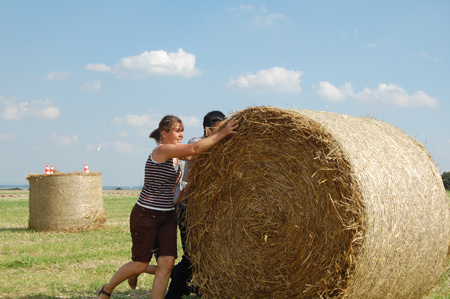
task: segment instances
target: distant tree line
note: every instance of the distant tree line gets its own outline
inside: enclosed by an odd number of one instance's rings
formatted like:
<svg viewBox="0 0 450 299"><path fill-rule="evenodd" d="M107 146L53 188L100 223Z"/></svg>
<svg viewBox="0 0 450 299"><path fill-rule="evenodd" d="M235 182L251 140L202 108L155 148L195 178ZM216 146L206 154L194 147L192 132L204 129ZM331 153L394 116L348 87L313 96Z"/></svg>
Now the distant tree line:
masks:
<svg viewBox="0 0 450 299"><path fill-rule="evenodd" d="M446 190L450 190L450 172L445 172L442 174L442 178L444 186Z"/></svg>

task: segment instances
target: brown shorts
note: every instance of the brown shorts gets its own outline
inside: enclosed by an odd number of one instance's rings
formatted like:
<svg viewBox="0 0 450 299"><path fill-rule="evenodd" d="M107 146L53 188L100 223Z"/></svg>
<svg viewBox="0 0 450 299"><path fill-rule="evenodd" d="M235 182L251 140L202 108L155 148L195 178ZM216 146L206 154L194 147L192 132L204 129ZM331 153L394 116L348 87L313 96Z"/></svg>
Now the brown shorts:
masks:
<svg viewBox="0 0 450 299"><path fill-rule="evenodd" d="M136 204L133 209L130 216L130 230L132 238L132 260L142 262L150 262L154 252L157 251L158 256L172 256L177 257L177 233L176 214L175 210L171 211L159 211L145 208Z"/></svg>

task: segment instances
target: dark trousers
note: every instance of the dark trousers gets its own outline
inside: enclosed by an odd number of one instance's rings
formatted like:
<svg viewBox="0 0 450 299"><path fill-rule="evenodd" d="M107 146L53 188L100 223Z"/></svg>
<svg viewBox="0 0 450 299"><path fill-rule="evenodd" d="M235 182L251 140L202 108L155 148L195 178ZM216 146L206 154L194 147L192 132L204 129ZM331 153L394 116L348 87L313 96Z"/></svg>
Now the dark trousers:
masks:
<svg viewBox="0 0 450 299"><path fill-rule="evenodd" d="M192 275L192 266L186 248L186 235L187 233L185 224L184 219L185 206L180 205L178 213L178 228L179 226L181 240L184 253L181 260L178 264L174 266L171 276L171 281L169 286L168 291L165 296L165 299L179 299L183 297L183 295L188 295L192 292L188 284L191 279Z"/></svg>

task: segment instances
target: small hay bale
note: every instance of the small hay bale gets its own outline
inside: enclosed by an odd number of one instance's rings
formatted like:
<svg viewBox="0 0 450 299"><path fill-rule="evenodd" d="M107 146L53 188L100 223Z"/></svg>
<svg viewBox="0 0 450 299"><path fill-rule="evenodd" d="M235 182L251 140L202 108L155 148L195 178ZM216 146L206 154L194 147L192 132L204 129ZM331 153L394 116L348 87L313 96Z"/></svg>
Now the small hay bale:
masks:
<svg viewBox="0 0 450 299"><path fill-rule="evenodd" d="M98 172L85 173L83 172L76 172L72 173L58 173L50 175L30 174L27 178L30 184L29 197L29 228L44 231L77 231L100 228L106 221L106 213L103 206L102 173Z"/></svg>
<svg viewBox="0 0 450 299"><path fill-rule="evenodd" d="M423 296L434 286L445 269L448 259L450 235L450 220L445 191L437 168L423 146L398 128L378 120L324 112L264 107L252 107L234 114L239 120L238 134L223 141L199 156L190 172L187 218L189 252L194 268L194 280L204 298L418 298Z"/></svg>

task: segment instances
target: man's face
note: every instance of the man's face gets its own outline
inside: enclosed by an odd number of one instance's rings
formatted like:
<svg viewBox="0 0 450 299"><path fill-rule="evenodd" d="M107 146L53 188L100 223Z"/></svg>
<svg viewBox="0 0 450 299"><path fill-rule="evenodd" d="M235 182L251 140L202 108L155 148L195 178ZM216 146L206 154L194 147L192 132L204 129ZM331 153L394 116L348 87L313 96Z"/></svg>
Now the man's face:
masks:
<svg viewBox="0 0 450 299"><path fill-rule="evenodd" d="M224 121L216 121L212 127L210 127L206 128L206 135L207 137L210 136L215 133L217 129L223 122Z"/></svg>

